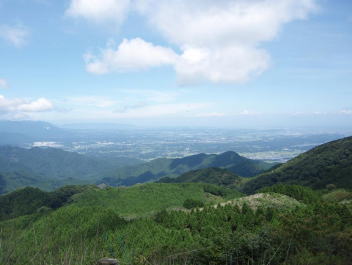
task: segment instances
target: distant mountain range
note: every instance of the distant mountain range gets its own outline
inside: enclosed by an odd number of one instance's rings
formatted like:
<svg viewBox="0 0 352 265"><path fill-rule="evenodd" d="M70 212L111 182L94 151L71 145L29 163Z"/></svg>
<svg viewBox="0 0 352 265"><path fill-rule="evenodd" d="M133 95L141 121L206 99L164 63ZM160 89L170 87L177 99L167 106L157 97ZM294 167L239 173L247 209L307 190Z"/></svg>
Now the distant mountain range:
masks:
<svg viewBox="0 0 352 265"><path fill-rule="evenodd" d="M60 138L64 137L69 135L69 132L53 125L49 123L40 121L0 121L0 145L21 145L30 142L40 140Z"/></svg>
<svg viewBox="0 0 352 265"><path fill-rule="evenodd" d="M0 146L0 194L20 187L29 186L39 187L48 190L69 184L78 184L93 183L97 180L105 175L110 174L122 166L134 164L142 162L136 159L122 158L100 159L87 156L72 152L69 152L54 148L34 148L28 149L10 146Z"/></svg>
<svg viewBox="0 0 352 265"><path fill-rule="evenodd" d="M290 184L296 184L304 186L308 186L317 189L321 189L326 188L327 185L332 184L338 188L352 188L352 137L348 137L342 139L330 142L319 146L305 153L304 153L282 165L258 176L245 184L243 190L247 193L252 193L261 188L279 183Z"/></svg>
<svg viewBox="0 0 352 265"><path fill-rule="evenodd" d="M189 156L183 158L171 159L161 158L163 159L157 159L147 163L130 167L120 168L114 173L112 177L107 177L102 179L101 182L111 185L124 185L128 186L133 184L154 181L156 181L164 177L174 178L179 176L184 173L194 170L213 167L226 169L233 173L243 177L251 177L263 172L271 168L273 164L264 162L259 160L254 160L243 157L236 153L231 151L217 155L215 154L200 154Z"/></svg>
<svg viewBox="0 0 352 265"><path fill-rule="evenodd" d="M237 174L243 177L251 177L268 169L273 165L261 161L248 159L239 155L234 152L228 152L218 155L213 154L209 155L205 154L201 154L175 159L157 159L147 163L142 164L140 160L135 159L114 157L108 158L97 158L66 151L54 148L41 148L37 147L29 149L11 146L0 146L0 193L4 193L22 187L28 186L39 187L45 190L49 190L71 184L81 184L104 183L111 185L124 185L128 186L138 183L156 181L163 177L176 177L188 171L205 168L214 167L226 169L233 174Z"/></svg>
<svg viewBox="0 0 352 265"><path fill-rule="evenodd" d="M166 158L159 158L146 163L136 159L121 157L115 157L109 154L97 157L88 156L53 148L36 148L26 149L2 144L15 144L32 142L37 140L56 139L70 135L70 131L56 127L49 123L36 121L0 121L0 194L8 192L21 187L32 186L49 190L69 184L97 184L104 183L114 186L128 186L140 183L157 181L163 178L162 182L203 182L221 185L231 185L239 187L246 193L253 193L259 189L279 183L304 185L316 189L321 189L330 184L343 188L352 188L352 137L342 139L319 146L281 165L268 163L243 157L236 153L231 151L219 154L199 154L176 159Z"/></svg>

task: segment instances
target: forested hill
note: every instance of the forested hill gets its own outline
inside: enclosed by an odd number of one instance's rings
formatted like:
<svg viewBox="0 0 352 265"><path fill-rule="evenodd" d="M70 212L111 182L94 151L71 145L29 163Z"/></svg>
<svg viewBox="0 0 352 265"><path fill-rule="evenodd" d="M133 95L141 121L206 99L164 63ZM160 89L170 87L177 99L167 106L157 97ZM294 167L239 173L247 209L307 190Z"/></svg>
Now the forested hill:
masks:
<svg viewBox="0 0 352 265"><path fill-rule="evenodd" d="M0 146L0 194L4 192L10 191L20 187L31 186L40 187L46 189L52 189L66 184L93 183L98 179L122 166L118 158L104 160L90 157L76 153L53 148L34 148L28 149L10 146ZM123 163L127 163L126 159L122 158Z"/></svg>
<svg viewBox="0 0 352 265"><path fill-rule="evenodd" d="M321 145L307 152L302 154L273 170L265 173L250 181L244 186L244 191L248 193L252 193L263 187L273 185L277 183L296 184L311 187L317 189L325 188L327 185L332 184L337 187L346 188L352 188L352 137L348 137Z"/></svg>
<svg viewBox="0 0 352 265"><path fill-rule="evenodd" d="M199 183L199 182L219 185L222 186L236 187L243 181L242 178L237 175L226 169L216 168L208 168L204 169L195 170L185 173L180 176L176 178L163 178L158 181L161 183Z"/></svg>
<svg viewBox="0 0 352 265"><path fill-rule="evenodd" d="M215 167L219 168L226 169L233 173L243 177L252 177L269 169L274 165L262 161L249 159L241 156L234 152L230 151L218 155L214 154L200 154L174 159L157 159L144 164L131 167L122 168L116 171L113 177L104 178L100 181L112 185L133 185L133 184L159 180L160 178L167 177L174 178L192 170Z"/></svg>

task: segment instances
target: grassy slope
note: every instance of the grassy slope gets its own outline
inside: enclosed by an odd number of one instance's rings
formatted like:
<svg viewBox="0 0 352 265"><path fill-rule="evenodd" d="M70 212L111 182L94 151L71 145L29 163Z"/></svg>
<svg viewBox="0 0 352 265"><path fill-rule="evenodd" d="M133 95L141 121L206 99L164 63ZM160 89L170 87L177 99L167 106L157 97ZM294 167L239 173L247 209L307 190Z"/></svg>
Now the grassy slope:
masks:
<svg viewBox="0 0 352 265"><path fill-rule="evenodd" d="M296 184L311 187L317 189L325 188L330 183L342 188L352 188L352 137L348 137L343 139L324 144L304 153L273 170L265 173L246 183L243 190L247 193L252 193L263 187L273 185L277 183Z"/></svg>

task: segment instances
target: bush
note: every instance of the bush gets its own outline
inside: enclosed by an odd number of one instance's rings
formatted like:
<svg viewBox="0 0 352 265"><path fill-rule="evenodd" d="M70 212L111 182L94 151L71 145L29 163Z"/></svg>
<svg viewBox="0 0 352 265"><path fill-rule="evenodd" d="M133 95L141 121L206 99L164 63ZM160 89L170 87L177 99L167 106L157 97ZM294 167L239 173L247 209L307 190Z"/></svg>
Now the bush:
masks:
<svg viewBox="0 0 352 265"><path fill-rule="evenodd" d="M187 209L197 208L198 207L204 207L204 203L202 201L191 199L186 199L183 204L183 207Z"/></svg>

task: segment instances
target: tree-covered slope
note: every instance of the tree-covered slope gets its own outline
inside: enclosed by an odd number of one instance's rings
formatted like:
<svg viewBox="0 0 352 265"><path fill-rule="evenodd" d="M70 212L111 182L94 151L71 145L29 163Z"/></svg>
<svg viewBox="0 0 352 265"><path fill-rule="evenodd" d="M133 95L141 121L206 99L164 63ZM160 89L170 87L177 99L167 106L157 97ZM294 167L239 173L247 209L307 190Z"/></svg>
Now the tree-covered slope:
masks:
<svg viewBox="0 0 352 265"><path fill-rule="evenodd" d="M76 184L93 183L98 179L110 174L124 164L128 164L127 158L121 158L101 159L87 156L54 148L34 148L28 149L10 146L0 146L0 194L22 187L29 186L39 187L48 190L70 184Z"/></svg>
<svg viewBox="0 0 352 265"><path fill-rule="evenodd" d="M279 183L292 184L296 184L311 187L315 189L320 189L325 188L328 184L332 184L337 187L346 188L352 188L352 137L348 137L321 145L307 152L302 154L273 170L262 174L245 184L243 190L248 193L252 193L261 188Z"/></svg>
<svg viewBox="0 0 352 265"><path fill-rule="evenodd" d="M26 264L37 265L58 264L62 265L75 264L86 265L97 264L98 260L104 257L116 258L120 264L132 265L159 264L191 265L258 264L283 265L350 265L352 258L352 213L348 204L332 202L300 202L288 196L273 193L257 194L220 203L213 204L223 198L209 196L202 188L203 184L159 184L151 183L128 188L113 188L105 190L92 190L74 195L74 202L52 211L40 211L34 214L0 222L0 265L21 265ZM190 210L183 209L180 205L188 197L209 202L208 206ZM297 195L298 187L278 187L276 190Z"/></svg>
<svg viewBox="0 0 352 265"><path fill-rule="evenodd" d="M229 186L233 187L237 186L243 182L243 179L237 175L226 169L216 168L204 168L206 169L193 170L189 172L185 173L180 176L176 178L168 178L168 177L160 179L158 182L165 183L192 183L190 182L196 183L200 182L205 183L214 184L222 186Z"/></svg>
<svg viewBox="0 0 352 265"><path fill-rule="evenodd" d="M30 186L31 187L37 187L44 190L52 190L61 186L72 184L83 184L84 182L77 179L57 179L45 176L36 175L32 172L24 170L17 171L5 172L0 172L0 194L1 194L16 190L16 189Z"/></svg>
<svg viewBox="0 0 352 265"><path fill-rule="evenodd" d="M71 196L75 194L80 193L90 188L90 186L66 186L51 192L46 192L39 189L38 188L28 187L0 196L0 221L34 213L39 212L40 210L45 208L50 209L56 209L62 206L70 200Z"/></svg>
<svg viewBox="0 0 352 265"><path fill-rule="evenodd" d="M101 189L94 185L78 186L66 186L51 192L46 192L37 188L27 187L4 195L0 195L0 221L25 215L37 213L43 210L51 210L59 208L69 202L78 207L101 207L112 210L122 216L131 218L140 216L149 215L158 211L169 208L182 208L185 201L188 200L199 202L203 205L214 204L242 196L238 191L214 185L198 183L175 184L157 183L148 183L125 188L126 187L111 188Z"/></svg>
<svg viewBox="0 0 352 265"><path fill-rule="evenodd" d="M54 148L36 148L26 149L17 147L3 146L0 149L0 170L9 172L13 171L17 171L21 169L29 171L42 176L47 176L53 178L86 178L97 177L102 171L106 165L104 162L73 152L69 152Z"/></svg>
<svg viewBox="0 0 352 265"><path fill-rule="evenodd" d="M226 188L208 184L196 183L168 184L170 183L148 183L146 184L140 184L129 187L108 188L107 190L92 189L73 197L73 204L80 207L92 206L103 207L107 209L111 209L122 216L129 217L129 218L138 216L149 215L158 211L169 208L182 208L184 202L188 199L199 201L205 204L213 204L225 201L231 198L242 196L239 192Z"/></svg>
<svg viewBox="0 0 352 265"><path fill-rule="evenodd" d="M131 167L122 168L116 171L113 177L104 178L100 181L113 185L131 185L151 181L159 180L160 178L167 177L173 178L192 170L215 167L227 169L233 173L245 177L250 177L269 169L272 165L272 164L257 160L252 160L241 156L234 152L226 152L218 155L214 154L199 154L176 159L157 159L144 164Z"/></svg>

